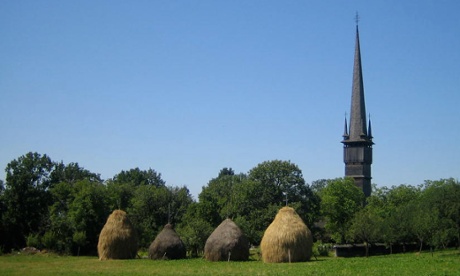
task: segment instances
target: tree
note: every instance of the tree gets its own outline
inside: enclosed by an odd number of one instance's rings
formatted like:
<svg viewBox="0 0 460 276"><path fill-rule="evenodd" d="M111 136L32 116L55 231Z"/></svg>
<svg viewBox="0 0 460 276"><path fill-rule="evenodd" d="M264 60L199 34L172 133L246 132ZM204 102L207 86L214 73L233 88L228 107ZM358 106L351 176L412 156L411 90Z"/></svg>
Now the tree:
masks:
<svg viewBox="0 0 460 276"><path fill-rule="evenodd" d="M458 182L451 178L449 179L443 179L436 181L425 181L420 199L424 206L430 213L432 217L429 228L433 231L434 235L430 239L432 247L444 247L456 240L457 246L459 243L460 231L460 186Z"/></svg>
<svg viewBox="0 0 460 276"><path fill-rule="evenodd" d="M93 173L79 166L78 163L70 163L66 165L62 161L59 163L55 163L54 168L50 175L50 181L52 185L59 183L64 182L71 184L73 184L77 181L85 179L95 182L102 182L99 174Z"/></svg>
<svg viewBox="0 0 460 276"><path fill-rule="evenodd" d="M201 212L203 216L202 218L209 221L213 227L217 226L226 218L235 216L234 192L237 191L233 188L237 183L242 181L246 176L242 174L235 176L232 169L224 168L219 173L218 177L211 179L208 183L208 185L202 188L202 192L198 195Z"/></svg>
<svg viewBox="0 0 460 276"><path fill-rule="evenodd" d="M113 182L124 183L132 183L135 187L139 186L148 185L159 187L165 186L165 181L161 178L161 174L152 169L144 170L140 170L139 168L135 168L127 171L122 171L118 174L113 177Z"/></svg>
<svg viewBox="0 0 460 276"><path fill-rule="evenodd" d="M202 212L202 218L209 221L214 228L228 217L236 221L253 244L259 244L265 230L272 221L278 210L287 203L293 207L310 227L317 218L319 213L319 198L304 181L301 170L294 164L288 161L273 160L261 163L251 170L248 175L242 174L235 175L232 169L223 168L217 177L211 180L199 195L199 205Z"/></svg>
<svg viewBox="0 0 460 276"><path fill-rule="evenodd" d="M355 213L362 209L365 197L363 192L354 184L354 180L351 178L338 178L329 182L326 187L322 189L321 196L321 207L322 213L326 219L326 228L331 234L331 235L336 242L342 243L346 242L346 236L347 230Z"/></svg>
<svg viewBox="0 0 460 276"><path fill-rule="evenodd" d="M191 194L187 187L183 186L184 187L168 187L170 194L170 199L168 207L168 222L173 224L181 222L190 205L194 202Z"/></svg>
<svg viewBox="0 0 460 276"><path fill-rule="evenodd" d="M110 199L110 205L112 210L118 209L125 210L129 209L131 206L131 201L134 195L136 188L142 186L146 186L165 187L165 181L161 178L161 174L152 169L144 170L140 170L139 168L135 168L127 171L122 171L106 182Z"/></svg>
<svg viewBox="0 0 460 276"><path fill-rule="evenodd" d="M230 176L236 175L235 174L235 173L233 169L231 168L226 168L226 167L222 169L221 170L219 173L218 177L227 176L225 175Z"/></svg>
<svg viewBox="0 0 460 276"><path fill-rule="evenodd" d="M78 242L76 245L80 246L82 254L95 254L97 246L99 234L107 219L111 211L108 206L108 199L105 186L101 183L85 179L76 182L73 191L73 199L69 205L68 216L69 221L73 234L68 237L72 239L74 234L78 232L85 232L86 236L86 241L79 239L71 241L74 242Z"/></svg>
<svg viewBox="0 0 460 276"><path fill-rule="evenodd" d="M296 209L296 211L306 224L311 227L319 217L320 203L320 199L318 195L313 192L309 185L306 184L301 171L296 164L286 161L275 160L271 161L266 161L258 165L250 171L248 175L250 180L261 183L264 187L263 194L267 203L285 205L289 203Z"/></svg>
<svg viewBox="0 0 460 276"><path fill-rule="evenodd" d="M328 182L332 180L324 179L320 179L312 182L310 186L313 192L314 192L319 195L324 188L326 187Z"/></svg>
<svg viewBox="0 0 460 276"><path fill-rule="evenodd" d="M436 230L437 226L435 226L439 223L438 216L436 210L427 206L425 202L419 199L411 201L407 206L406 212L409 216L410 221L411 231L417 238L420 245L419 249L419 253L421 253L424 242L427 242L431 246L433 245L434 237Z"/></svg>
<svg viewBox="0 0 460 276"><path fill-rule="evenodd" d="M351 221L350 226L348 233L349 237L354 241L363 242L365 246L365 252L367 258L369 255L369 243L378 241L382 234L381 228L382 222L382 218L377 214L376 210L368 206L360 210L356 213Z"/></svg>
<svg viewBox="0 0 460 276"><path fill-rule="evenodd" d="M269 188L262 183L245 178L243 178L241 182L236 183L233 190L233 201L232 208L234 208L232 212L234 221L241 228L252 244L259 244L263 236L265 230L273 220L279 209L283 206L283 202L273 202Z"/></svg>
<svg viewBox="0 0 460 276"><path fill-rule="evenodd" d="M88 244L86 240L86 229L80 229L80 232L76 228L76 223L69 214L70 209L73 208L75 213L74 201L81 196L80 189L89 188L85 186L91 185L95 186L99 192L103 193L103 197L106 205L107 203L105 190L99 175L82 168L76 163L71 163L65 166L62 162L55 165L55 168L51 174L52 187L49 189L52 196L52 204L49 208L49 225L46 230L49 234L49 237L55 237L56 241L53 248L48 249L67 254L75 253L75 247L77 247L77 255L79 255L80 248ZM82 180L93 184L81 185ZM87 214L97 213L94 209ZM106 209L107 205L100 208ZM85 208L91 208L91 206L85 206ZM85 240L81 240L84 236Z"/></svg>
<svg viewBox="0 0 460 276"><path fill-rule="evenodd" d="M412 210L411 203L420 197L420 188L408 185L401 185L399 186L394 186L390 188L384 187L379 188L375 187L373 189L373 194L367 198L367 203L366 208L368 208L379 217L381 218L379 225L375 226L380 228L381 235L380 240L388 245L392 254L393 250L393 245L397 243L402 243L404 248L406 243L413 242L416 238L413 233L413 226L412 217L417 210Z"/></svg>
<svg viewBox="0 0 460 276"><path fill-rule="evenodd" d="M13 248L19 248L26 245L26 238L29 234L41 232L45 226L48 215L48 206L52 200L48 189L50 186L50 174L53 168L53 161L46 155L30 152L12 161L6 166L6 183L3 197L4 211L2 217L5 234L4 246L7 251Z"/></svg>
<svg viewBox="0 0 460 276"><path fill-rule="evenodd" d="M136 188L133 196L131 200L131 206L128 210L128 214L134 226L138 232L140 244L141 246L148 247L152 241L165 224L170 223L180 222L188 207L192 202L191 195L186 187L179 188L162 186L143 185Z"/></svg>
<svg viewBox="0 0 460 276"><path fill-rule="evenodd" d="M86 245L87 241L86 240L86 233L85 231L81 231L79 232L75 232L73 235L72 239L74 243L78 246L77 255L78 256L80 256L80 249L81 247Z"/></svg>
<svg viewBox="0 0 460 276"><path fill-rule="evenodd" d="M195 202L190 204L185 213L182 220L178 225L176 230L186 246L187 250L192 257L197 257L204 249L205 244L207 239L212 232L214 228L203 216L203 210L201 210L203 205Z"/></svg>
<svg viewBox="0 0 460 276"><path fill-rule="evenodd" d="M257 165L257 166L249 171L249 179L262 183L271 188L273 199L283 203L286 195L289 199L295 196L298 191L302 189L305 185L301 170L294 164L289 161L274 160L272 161L266 161Z"/></svg>

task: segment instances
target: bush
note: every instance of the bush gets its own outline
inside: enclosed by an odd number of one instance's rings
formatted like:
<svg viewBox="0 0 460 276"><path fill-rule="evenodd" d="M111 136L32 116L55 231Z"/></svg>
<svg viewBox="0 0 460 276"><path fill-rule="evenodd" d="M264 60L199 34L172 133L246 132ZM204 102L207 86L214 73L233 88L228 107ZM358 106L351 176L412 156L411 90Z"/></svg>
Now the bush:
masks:
<svg viewBox="0 0 460 276"><path fill-rule="evenodd" d="M43 247L49 250L56 250L56 247L58 240L56 236L53 232L47 232L43 235L42 239Z"/></svg>
<svg viewBox="0 0 460 276"><path fill-rule="evenodd" d="M326 256L324 257L330 256L330 253L332 249L332 244L328 243L322 243L318 241L313 244L313 255L316 256Z"/></svg>
<svg viewBox="0 0 460 276"><path fill-rule="evenodd" d="M40 238L38 234L29 234L31 235L27 236L27 240L26 241L27 247L32 247L39 248L41 247Z"/></svg>

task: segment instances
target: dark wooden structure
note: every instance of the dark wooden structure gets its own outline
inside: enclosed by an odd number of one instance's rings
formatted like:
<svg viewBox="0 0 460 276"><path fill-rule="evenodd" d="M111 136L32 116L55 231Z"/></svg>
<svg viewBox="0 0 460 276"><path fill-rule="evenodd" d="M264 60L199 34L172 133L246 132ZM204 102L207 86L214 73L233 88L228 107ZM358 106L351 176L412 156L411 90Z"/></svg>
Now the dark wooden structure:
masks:
<svg viewBox="0 0 460 276"><path fill-rule="evenodd" d="M372 153L373 139L371 131L371 122L366 120L366 112L364 96L364 90L361 59L358 24L356 27L356 40L354 60L351 106L349 129L345 117L345 127L342 142L344 146L345 177L353 177L356 185L362 189L367 198L371 193L371 175Z"/></svg>

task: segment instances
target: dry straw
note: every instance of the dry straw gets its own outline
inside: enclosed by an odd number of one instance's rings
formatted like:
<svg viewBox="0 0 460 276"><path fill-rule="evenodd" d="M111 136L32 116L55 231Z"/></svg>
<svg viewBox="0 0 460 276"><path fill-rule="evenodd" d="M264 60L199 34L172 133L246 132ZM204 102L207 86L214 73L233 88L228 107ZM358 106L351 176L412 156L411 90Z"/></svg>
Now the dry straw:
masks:
<svg viewBox="0 0 460 276"><path fill-rule="evenodd" d="M238 226L230 219L226 219L218 226L208 238L205 245L204 252L205 259L212 261L246 261L249 257L249 241Z"/></svg>
<svg viewBox="0 0 460 276"><path fill-rule="evenodd" d="M260 249L261 247L262 260L267 263L294 262L298 262L307 261L311 258L313 241L311 232L293 208L289 207L283 207L279 211L274 220L266 230L262 239Z"/></svg>
<svg viewBox="0 0 460 276"><path fill-rule="evenodd" d="M182 259L186 257L186 250L185 246L183 242L173 228L172 224L167 224L151 244L149 248L149 259Z"/></svg>
<svg viewBox="0 0 460 276"><path fill-rule="evenodd" d="M98 244L98 254L100 260L115 259L131 259L136 257L138 248L138 239L135 230L132 225L125 212L121 210L115 210L108 218L106 223L100 233Z"/></svg>

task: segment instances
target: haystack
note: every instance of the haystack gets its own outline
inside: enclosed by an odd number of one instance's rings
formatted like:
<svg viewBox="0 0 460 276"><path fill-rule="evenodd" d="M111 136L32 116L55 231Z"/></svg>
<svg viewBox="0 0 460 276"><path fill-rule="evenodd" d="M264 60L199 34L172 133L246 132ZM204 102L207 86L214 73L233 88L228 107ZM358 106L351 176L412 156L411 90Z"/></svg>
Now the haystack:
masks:
<svg viewBox="0 0 460 276"><path fill-rule="evenodd" d="M163 229L157 236L151 244L149 248L149 259L182 259L186 257L186 250L185 246L183 242L173 228L172 224L167 224Z"/></svg>
<svg viewBox="0 0 460 276"><path fill-rule="evenodd" d="M127 216L125 212L121 210L115 210L108 218L106 223L100 233L98 244L98 254L100 260L115 259L131 259L136 257L138 248L138 241L136 232Z"/></svg>
<svg viewBox="0 0 460 276"><path fill-rule="evenodd" d="M292 262L298 262L307 261L311 258L313 241L311 232L293 208L287 207L283 207L279 211L274 220L266 230L263 237L260 245L262 256L262 260L267 263Z"/></svg>
<svg viewBox="0 0 460 276"><path fill-rule="evenodd" d="M204 250L204 257L210 261L246 261L249 257L249 241L238 226L230 219L226 219L219 225L207 239Z"/></svg>

